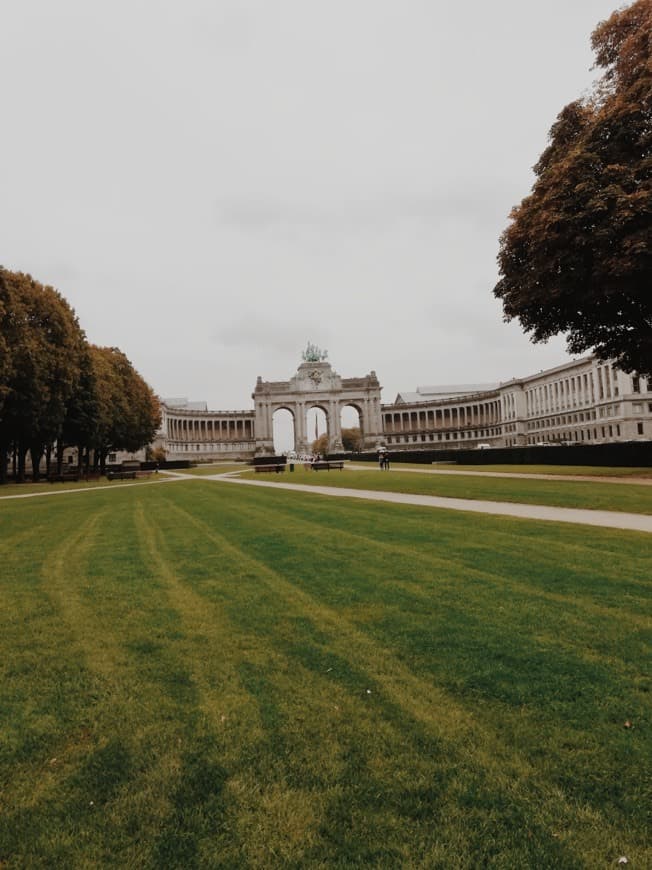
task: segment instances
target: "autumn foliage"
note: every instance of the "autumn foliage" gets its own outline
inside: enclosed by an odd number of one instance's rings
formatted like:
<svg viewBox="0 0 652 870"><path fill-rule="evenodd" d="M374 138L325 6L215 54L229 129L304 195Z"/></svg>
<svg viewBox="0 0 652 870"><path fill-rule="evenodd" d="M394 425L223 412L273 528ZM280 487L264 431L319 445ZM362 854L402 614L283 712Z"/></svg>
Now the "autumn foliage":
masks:
<svg viewBox="0 0 652 870"><path fill-rule="evenodd" d="M73 311L60 293L25 274L0 268L0 483L5 480L7 454L14 454L17 478L24 478L26 454L30 452L36 479L41 458L45 452L49 463L53 450L60 468L65 446L77 446L80 459L102 466L108 450L117 449L136 450L151 441L160 422L159 404L151 389L119 350L89 345Z"/></svg>
<svg viewBox="0 0 652 870"><path fill-rule="evenodd" d="M652 37L652 0L639 0L598 25L591 40L602 76L589 97L569 104L561 111L549 134L549 144L534 168L536 180L531 193L512 211L510 224L502 235L498 260L501 277L493 293L502 300L505 319L517 318L535 342L544 341L557 334L566 333L569 352L577 355L591 350L601 359L613 359L622 370L652 374L652 64L650 48Z"/></svg>

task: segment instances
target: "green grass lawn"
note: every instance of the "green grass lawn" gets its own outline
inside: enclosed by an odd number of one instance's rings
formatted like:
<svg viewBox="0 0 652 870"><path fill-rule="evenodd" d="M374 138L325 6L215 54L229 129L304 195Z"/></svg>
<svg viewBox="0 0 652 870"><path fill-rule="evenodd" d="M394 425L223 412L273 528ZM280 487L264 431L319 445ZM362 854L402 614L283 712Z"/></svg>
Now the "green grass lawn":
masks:
<svg viewBox="0 0 652 870"><path fill-rule="evenodd" d="M374 468L367 470L350 469L315 472L302 466L295 466L295 471L281 474L258 475L252 471L246 472L244 476L277 483L287 482L310 485L320 485L436 496L607 510L647 514L652 514L652 487L646 485L607 483L568 480L556 481L538 479L535 475L530 479L499 478L483 476L420 474L402 470L398 464L393 464L389 472L380 472Z"/></svg>
<svg viewBox="0 0 652 870"><path fill-rule="evenodd" d="M212 475L245 469L248 466L242 463L218 463L201 465L191 468L174 470L179 473L200 476Z"/></svg>
<svg viewBox="0 0 652 870"><path fill-rule="evenodd" d="M550 474L568 476L575 475L597 477L634 477L648 479L652 477L652 467L613 467L591 466L543 465L497 464L458 464L454 462L441 462L429 464L405 463L393 462L393 468L409 468L423 470L440 470L469 471L480 473L486 472L543 475Z"/></svg>
<svg viewBox="0 0 652 870"><path fill-rule="evenodd" d="M0 866L4 868L362 867L609 868L624 854L634 868L652 866L649 827L652 711L649 649L652 620L649 535L337 499L200 481L0 503L0 713Z"/></svg>
<svg viewBox="0 0 652 870"><path fill-rule="evenodd" d="M22 495L79 489L87 489L99 487L116 487L126 483L131 484L135 483L142 484L156 482L158 476L154 473L149 477L143 477L135 480L119 481L110 481L105 477L101 477L97 480L59 483L41 482L37 483L7 484L0 486L0 499L5 496Z"/></svg>

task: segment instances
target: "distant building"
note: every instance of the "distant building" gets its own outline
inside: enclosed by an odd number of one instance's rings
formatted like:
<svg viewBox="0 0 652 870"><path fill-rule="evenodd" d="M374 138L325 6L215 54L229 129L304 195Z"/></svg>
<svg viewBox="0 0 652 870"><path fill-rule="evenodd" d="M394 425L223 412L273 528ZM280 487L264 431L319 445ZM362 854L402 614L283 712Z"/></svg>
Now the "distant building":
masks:
<svg viewBox="0 0 652 870"><path fill-rule="evenodd" d="M589 356L522 378L496 383L420 386L414 391L401 391L393 404L380 404L380 385L374 372L362 378L342 379L324 362L301 364L298 374L287 382L265 382L259 378L252 396L255 407L251 410L209 411L205 402L190 402L185 398L167 399L162 402L162 427L153 446L164 448L168 459L248 459L258 452L273 451L272 417L280 409L290 410L295 421L295 450L309 450L305 416L309 408L320 407L326 415L330 449L341 450L341 408L351 404L359 410L366 450L384 444L393 449L501 447L567 443L603 443L652 439L652 384L644 378L619 371L613 365Z"/></svg>
<svg viewBox="0 0 652 870"><path fill-rule="evenodd" d="M415 393L400 392L394 405L382 405L383 429L387 444L395 448L436 447L476 447L480 442L494 447L568 443L602 443L652 439L652 384L642 377L623 373L612 365L590 356L523 378L514 379L497 385L473 385L420 387Z"/></svg>

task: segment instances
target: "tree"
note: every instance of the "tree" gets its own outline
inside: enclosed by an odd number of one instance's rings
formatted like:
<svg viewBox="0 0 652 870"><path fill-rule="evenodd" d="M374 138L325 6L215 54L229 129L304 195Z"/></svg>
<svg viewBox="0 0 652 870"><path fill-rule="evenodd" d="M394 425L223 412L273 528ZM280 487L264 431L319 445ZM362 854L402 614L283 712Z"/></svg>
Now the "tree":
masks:
<svg viewBox="0 0 652 870"><path fill-rule="evenodd" d="M80 357L80 363L78 383L67 405L61 432L57 440L57 473L61 473L65 447L72 446L77 447L79 468L83 465L82 458L85 450L87 456L97 439L100 409L99 404L98 386L94 371L91 346L85 342Z"/></svg>
<svg viewBox="0 0 652 870"><path fill-rule="evenodd" d="M5 371L2 391L4 399L0 417L0 453L4 473L7 449L12 446L17 450L19 479L24 478L26 452L31 452L34 480L38 479L39 462L45 448L56 440L60 433L69 399L76 387L79 375L79 363L85 339L74 312L60 294L51 287L42 285L30 276L0 268L0 297L3 301L4 313L0 324L4 339L10 350L10 360L2 364Z"/></svg>
<svg viewBox="0 0 652 870"><path fill-rule="evenodd" d="M112 450L136 451L152 441L161 421L160 404L150 387L138 373L125 355L118 348L90 346L92 366L97 399L97 425L93 446L96 452L96 459L103 471L106 455Z"/></svg>
<svg viewBox="0 0 652 870"><path fill-rule="evenodd" d="M652 374L652 68L650 53L652 37L652 0L639 0L598 25L591 38L597 65L604 73L588 98L571 103L562 110L549 134L550 143L534 168L536 180L531 193L511 212L511 222L501 237L498 259L501 277L493 293L502 300L505 321L517 318L534 343L544 341L557 334L565 332L569 353L579 354L592 350L600 359L613 359L622 370Z"/></svg>
<svg viewBox="0 0 652 870"><path fill-rule="evenodd" d="M361 451L362 443L361 431L359 427L342 428L342 441L344 450L356 452Z"/></svg>
<svg viewBox="0 0 652 870"><path fill-rule="evenodd" d="M329 448L329 439L327 433L324 433L312 442L312 451L314 455L327 455Z"/></svg>

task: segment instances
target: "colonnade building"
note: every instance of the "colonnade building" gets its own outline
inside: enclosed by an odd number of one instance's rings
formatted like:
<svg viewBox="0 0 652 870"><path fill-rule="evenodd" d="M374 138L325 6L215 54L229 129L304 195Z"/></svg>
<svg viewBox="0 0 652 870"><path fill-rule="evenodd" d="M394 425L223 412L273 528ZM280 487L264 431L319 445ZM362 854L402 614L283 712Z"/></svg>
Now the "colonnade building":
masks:
<svg viewBox="0 0 652 870"><path fill-rule="evenodd" d="M281 409L291 412L294 424L294 447L297 452L310 452L311 444L306 425L306 412L315 407L323 409L326 420L330 451L341 451L341 409L350 405L358 411L363 448L372 450L384 444L391 449L501 447L567 443L601 443L652 439L652 382L635 374L626 374L591 355L530 376L495 384L477 384L418 388L414 393L400 393L392 404L380 404L381 387L374 372L360 378L341 378L324 358L305 357L296 374L287 381L268 382L259 377L252 395L254 410L209 411L204 403L189 403L184 400L167 400L162 403L162 427L155 444L164 448L168 459L242 459L273 453L273 415Z"/></svg>
<svg viewBox="0 0 652 870"><path fill-rule="evenodd" d="M540 444L602 443L652 439L652 383L641 377L621 372L608 362L603 362L592 356L570 362L525 378L515 379L496 385L437 388L422 388L413 394L399 394L394 404L382 406L383 428L387 444L397 449L409 447L476 447L480 444L492 447L522 446Z"/></svg>

